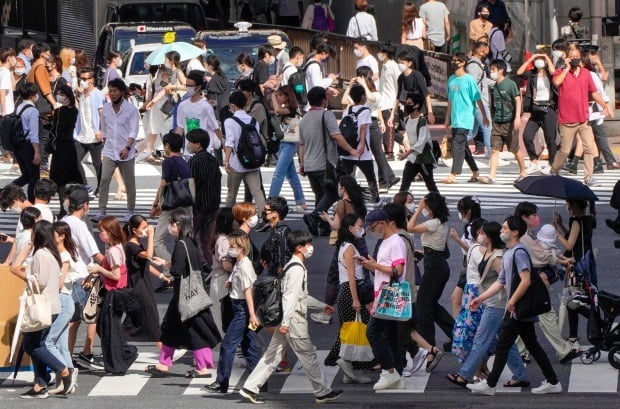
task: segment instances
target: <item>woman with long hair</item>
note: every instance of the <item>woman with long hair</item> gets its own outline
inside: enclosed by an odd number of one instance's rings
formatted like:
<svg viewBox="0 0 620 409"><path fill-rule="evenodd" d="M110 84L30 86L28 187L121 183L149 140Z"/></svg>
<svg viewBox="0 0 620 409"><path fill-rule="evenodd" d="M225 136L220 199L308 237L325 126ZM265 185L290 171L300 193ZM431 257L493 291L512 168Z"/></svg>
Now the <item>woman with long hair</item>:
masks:
<svg viewBox="0 0 620 409"><path fill-rule="evenodd" d="M145 108L147 112L144 117L143 122L145 128L146 140L146 145L142 151L138 154L136 161L138 162L146 159L148 162L155 163L159 161L152 156L153 149L158 136L162 136L169 132L172 127L173 115L169 115L161 111L162 106L168 101L177 104L181 101L178 93L185 90L186 77L181 68L180 61L180 54L175 51L169 51L165 56L165 60L164 67L160 67L152 71L151 87L153 92L147 92L147 100L150 95L150 100L146 101Z"/></svg>
<svg viewBox="0 0 620 409"><path fill-rule="evenodd" d="M259 220L256 207L253 203L245 202L234 204L232 210L233 216L240 230L244 231L249 235L254 227L257 225ZM253 242L250 236L252 250L249 256L252 261L256 274L260 275L264 269L260 263L260 251Z"/></svg>
<svg viewBox="0 0 620 409"><path fill-rule="evenodd" d="M78 84L75 54L76 54L75 50L71 48L63 47L59 53L59 57L62 63L62 69L61 73L62 77L66 80L69 86L74 90L76 89Z"/></svg>
<svg viewBox="0 0 620 409"><path fill-rule="evenodd" d="M299 139L299 124L301 116L295 92L289 84L281 87L275 92L271 93L272 103L275 115L277 115L281 124L283 137L280 141L278 153L278 157L271 184L269 194L270 197L279 196L284 179L286 178L291 186L297 206L306 211L307 207L302 186L294 162L294 157L297 150Z"/></svg>
<svg viewBox="0 0 620 409"><path fill-rule="evenodd" d="M60 282L62 261L54 235L53 225L49 221L41 220L34 226L32 236L32 247L33 253L32 262L28 273L20 269L17 275L21 278L36 283L41 291L49 301L52 318L52 324L61 312L60 291ZM57 382L62 382L63 386L61 393L65 395L69 394L76 385L78 370L69 368L66 363L56 357L46 346L46 339L52 327L49 327L38 331L23 333L23 344L24 350L32 359L34 370L34 383L31 389L19 396L23 398L44 398L48 397L47 385L49 377L47 370L49 368L56 373Z"/></svg>
<svg viewBox="0 0 620 409"><path fill-rule="evenodd" d="M414 46L422 50L424 49L424 40L426 37L426 25L423 18L420 17L419 11L416 5L411 3L403 5L401 32L401 44L404 44Z"/></svg>
<svg viewBox="0 0 620 409"><path fill-rule="evenodd" d="M55 137L54 144L50 166L50 179L56 183L60 201L62 203L64 197L65 185L74 183L81 184L87 183L82 178L80 171L80 166L73 136L78 113L76 106L75 96L72 90L68 85L58 87L55 94L56 101L61 104L60 108L54 110L52 121L52 127L51 131Z"/></svg>
<svg viewBox="0 0 620 409"><path fill-rule="evenodd" d="M171 235L177 239L172 256L170 272L174 278L174 292L169 304L161 326L162 335L161 339L162 345L158 363L154 365L148 365L145 371L155 377L169 377L169 369L173 363L173 356L175 349L189 349L193 351L196 369L188 371L184 376L188 378L207 378L211 376L208 372L208 368L213 368L212 348L216 346L222 339L213 318L209 307L193 317L182 322L179 310L180 294L180 285L182 278L190 274L190 268L199 268L201 265L198 247L194 238L192 218L191 214L185 209L177 209L171 214L168 230Z"/></svg>
<svg viewBox="0 0 620 409"><path fill-rule="evenodd" d="M232 208L225 207L219 209L216 215L214 232L212 241L213 245L213 259L209 291L209 295L213 301L212 312L213 318L220 333L224 334L226 328L227 328L231 318L232 306L230 301L229 292L226 284L229 280L230 273L233 271L234 261L229 256L228 252L230 247L229 236L234 230L235 217L234 219ZM252 246L250 243L250 254ZM226 311L226 317L223 316Z"/></svg>
<svg viewBox="0 0 620 409"><path fill-rule="evenodd" d="M209 55L206 59L205 64L207 72L207 76L209 77L207 87L207 98L211 104L216 107L216 116L218 116L222 108L228 106L230 94L230 87L226 76L221 67L221 62L217 56L213 55Z"/></svg>
<svg viewBox="0 0 620 409"><path fill-rule="evenodd" d="M408 232L420 234L424 253L423 263L424 267L424 273L420 284L416 306L419 318L418 323L418 330L421 336L428 341L431 345L435 345L435 322L439 325L442 330L451 340L454 323L454 319L443 306L438 304L450 274L450 268L448 264L449 252L447 245L449 211L447 206L445 197L436 192L429 192L425 197L421 199L416 210L407 225ZM434 350L429 353L429 361L437 365L438 359L432 359L441 355L441 350ZM420 213L428 219L422 223L418 223ZM427 366L427 370L434 369Z"/></svg>
<svg viewBox="0 0 620 409"><path fill-rule="evenodd" d="M506 294L503 290L492 297L485 300L479 309L482 313L469 353L462 363L460 370L456 373L450 373L446 376L451 382L462 387L473 382L475 376L480 378L484 372L488 373L486 361L495 348L495 343L505 314ZM479 291L482 293L495 283L502 268L502 256L505 245L500 238L501 226L498 222L484 222L478 232L476 241L480 244L479 252L482 252L482 258L477 267L480 278ZM528 387L527 374L515 343L508 354L508 365L513 375L512 379L505 383L504 387Z"/></svg>
<svg viewBox="0 0 620 409"><path fill-rule="evenodd" d="M155 342L160 346L161 331L160 329L159 314L150 275L156 277L167 285L171 280L153 266L161 266L166 264L165 260L154 256L154 229L148 223L145 217L138 215L133 215L123 227L123 232L125 236L125 251L128 280L128 284L133 290L142 307L143 315L141 325L124 325L124 329L128 339L134 341ZM146 239L146 248L142 245L141 239Z"/></svg>
<svg viewBox="0 0 620 409"><path fill-rule="evenodd" d="M52 54L50 58L46 63L46 67L48 71L52 93L55 93L57 89L63 86L67 86L68 82L62 75L62 60L56 55Z"/></svg>
<svg viewBox="0 0 620 409"><path fill-rule="evenodd" d="M254 70L255 61L249 53L243 52L237 56L236 61L237 68L240 74L240 75L235 81L234 86L236 89L237 84L240 80L248 78L252 78Z"/></svg>

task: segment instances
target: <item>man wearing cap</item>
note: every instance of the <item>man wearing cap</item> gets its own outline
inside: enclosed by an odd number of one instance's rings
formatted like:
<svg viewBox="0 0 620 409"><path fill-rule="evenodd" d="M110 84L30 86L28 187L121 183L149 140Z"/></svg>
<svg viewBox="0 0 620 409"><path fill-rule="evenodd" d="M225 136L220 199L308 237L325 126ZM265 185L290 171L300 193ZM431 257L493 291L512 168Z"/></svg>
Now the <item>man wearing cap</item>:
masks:
<svg viewBox="0 0 620 409"><path fill-rule="evenodd" d="M61 220L70 226L72 238L75 244L78 257L75 264L75 271L77 275L77 282L73 289L73 296L75 303L75 312L69 326L69 349L72 354L75 343L78 329L81 322L81 315L82 307L88 296L83 287L88 276L87 266L92 262L102 264L104 256L100 252L92 233L85 221L89 208L89 198L88 191L81 185L68 185L62 206L68 214ZM93 350L96 334L96 324L88 324L87 333L83 349L78 356L77 361L79 369L101 369L96 363L93 356Z"/></svg>
<svg viewBox="0 0 620 409"><path fill-rule="evenodd" d="M281 35L272 35L267 38L267 43L275 49L276 65L276 74L280 74L285 64L289 63L289 55L287 49L287 43L283 41Z"/></svg>
<svg viewBox="0 0 620 409"><path fill-rule="evenodd" d="M370 270L374 270L374 287L375 301L370 311L371 315L366 334L376 358L381 366L382 371L378 382L373 385L373 390L392 389L404 389L404 383L402 377L403 364L399 347L399 337L398 322L374 317L379 294L384 284L389 284L394 273L398 276L399 282L405 279L404 269L407 259L407 249L405 243L398 233L398 228L395 223L384 210L378 209L370 212L366 217L366 224L371 235L382 240L378 250L376 260L371 257L358 259L361 265Z"/></svg>

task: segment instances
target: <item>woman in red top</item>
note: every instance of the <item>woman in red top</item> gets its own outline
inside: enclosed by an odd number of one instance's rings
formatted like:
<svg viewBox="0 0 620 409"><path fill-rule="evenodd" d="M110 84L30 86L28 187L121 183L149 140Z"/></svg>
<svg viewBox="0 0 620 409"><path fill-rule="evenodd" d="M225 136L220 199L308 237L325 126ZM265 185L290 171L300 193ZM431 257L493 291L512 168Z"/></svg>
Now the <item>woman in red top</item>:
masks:
<svg viewBox="0 0 620 409"><path fill-rule="evenodd" d="M97 265L93 264L88 267L91 274L103 276L104 287L108 291L127 287L127 276L126 261L124 247L124 235L120 225L116 217L112 216L106 216L98 224L100 240L106 245L106 250L103 265Z"/></svg>

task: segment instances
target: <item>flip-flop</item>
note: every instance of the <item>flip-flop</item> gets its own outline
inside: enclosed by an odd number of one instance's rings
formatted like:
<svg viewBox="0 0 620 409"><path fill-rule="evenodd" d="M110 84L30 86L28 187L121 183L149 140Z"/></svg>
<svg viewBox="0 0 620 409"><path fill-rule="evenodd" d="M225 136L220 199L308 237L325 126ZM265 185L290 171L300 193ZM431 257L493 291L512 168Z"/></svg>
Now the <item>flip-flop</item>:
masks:
<svg viewBox="0 0 620 409"><path fill-rule="evenodd" d="M526 388L530 386L530 382L525 380L516 381L514 380L509 380L503 384L503 387L510 388L515 388L524 387Z"/></svg>
<svg viewBox="0 0 620 409"><path fill-rule="evenodd" d="M452 383L463 388L466 388L466 386L468 383L467 381L463 379L462 381L459 380L460 376L458 374L448 373L447 375L447 379Z"/></svg>
<svg viewBox="0 0 620 409"><path fill-rule="evenodd" d="M152 377L157 378L165 378L170 376L169 372L167 371L163 371L157 368L156 365L149 365L145 368L145 372L146 372L152 375Z"/></svg>
<svg viewBox="0 0 620 409"><path fill-rule="evenodd" d="M211 373L201 374L199 373L195 370L191 370L187 372L186 373L184 377L187 378L201 378L205 379L208 378L212 378L212 374Z"/></svg>
<svg viewBox="0 0 620 409"><path fill-rule="evenodd" d="M479 181L480 180L476 177L473 177L473 176L469 179L468 179L467 183L478 183Z"/></svg>
<svg viewBox="0 0 620 409"><path fill-rule="evenodd" d="M443 179L442 180L441 178L440 183L445 184L456 184L457 182L457 180L449 177Z"/></svg>

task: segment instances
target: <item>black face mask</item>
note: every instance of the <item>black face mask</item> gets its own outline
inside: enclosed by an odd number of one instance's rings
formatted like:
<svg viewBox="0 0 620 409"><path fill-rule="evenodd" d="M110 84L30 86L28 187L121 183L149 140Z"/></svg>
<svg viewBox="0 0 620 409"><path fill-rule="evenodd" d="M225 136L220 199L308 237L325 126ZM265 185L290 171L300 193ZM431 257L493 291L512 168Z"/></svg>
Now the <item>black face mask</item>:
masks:
<svg viewBox="0 0 620 409"><path fill-rule="evenodd" d="M452 71L457 71L459 69L460 63L461 62L451 62L451 65Z"/></svg>
<svg viewBox="0 0 620 409"><path fill-rule="evenodd" d="M570 65L572 68L576 68L580 66L581 60L582 59L576 58L572 58L574 59L570 59Z"/></svg>
<svg viewBox="0 0 620 409"><path fill-rule="evenodd" d="M419 105L409 104L405 104L404 107L404 113L408 115L409 115L415 111L419 111Z"/></svg>

